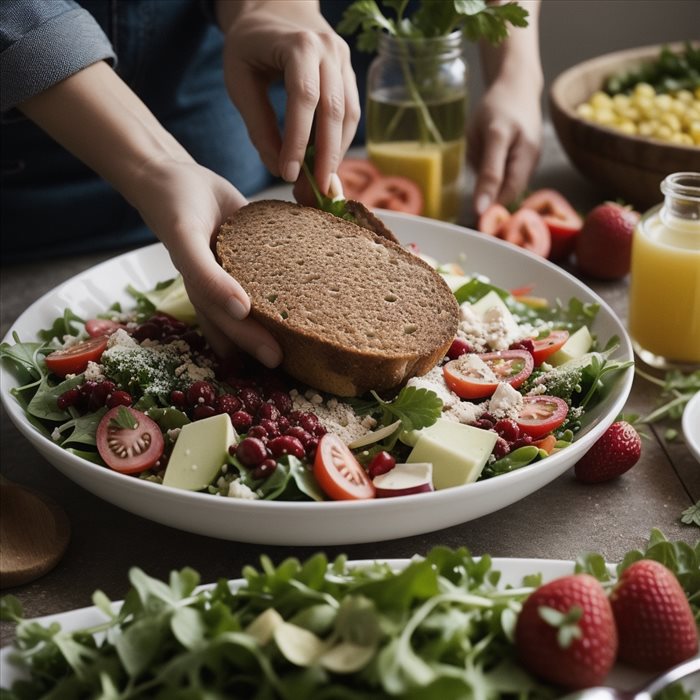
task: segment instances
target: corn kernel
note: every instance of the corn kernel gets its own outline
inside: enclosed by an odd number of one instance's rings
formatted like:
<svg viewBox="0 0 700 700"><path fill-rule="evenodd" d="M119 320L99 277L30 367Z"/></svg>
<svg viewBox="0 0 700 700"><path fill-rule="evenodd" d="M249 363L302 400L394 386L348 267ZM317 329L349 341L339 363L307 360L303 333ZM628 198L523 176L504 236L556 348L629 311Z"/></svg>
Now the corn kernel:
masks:
<svg viewBox="0 0 700 700"><path fill-rule="evenodd" d="M670 128L674 132L681 132L681 124L680 120L676 114L670 113L666 113L662 115L660 120L662 124L664 124Z"/></svg>
<svg viewBox="0 0 700 700"><path fill-rule="evenodd" d="M617 118L613 111L609 109L600 108L595 110L594 117L594 121L602 125L613 125L617 122Z"/></svg>
<svg viewBox="0 0 700 700"><path fill-rule="evenodd" d="M636 107L630 106L625 109L625 110L620 112L620 114L624 119L629 120L635 123L639 123L641 121L642 117L640 110Z"/></svg>
<svg viewBox="0 0 700 700"><path fill-rule="evenodd" d="M577 107L576 111L577 115L584 119L589 120L593 120L595 115L594 108L588 103L583 103Z"/></svg>
<svg viewBox="0 0 700 700"><path fill-rule="evenodd" d="M652 98L656 95L654 88L650 84L641 82L636 85L634 89L634 95L641 97L648 97Z"/></svg>
<svg viewBox="0 0 700 700"><path fill-rule="evenodd" d="M638 133L643 136L649 137L654 135L655 129L655 123L647 121L641 121L638 126Z"/></svg>
<svg viewBox="0 0 700 700"><path fill-rule="evenodd" d="M677 100L687 105L691 104L694 99L693 93L688 90L683 89L676 92L674 96Z"/></svg>
<svg viewBox="0 0 700 700"><path fill-rule="evenodd" d="M658 109L665 112L670 110L672 106L673 100L670 95L666 94L658 94L654 99L655 104Z"/></svg>
<svg viewBox="0 0 700 700"><path fill-rule="evenodd" d="M673 133L671 129L665 124L660 124L657 128L655 132L655 137L664 140L670 140Z"/></svg>
<svg viewBox="0 0 700 700"><path fill-rule="evenodd" d="M609 110L612 106L612 101L609 95L601 91L597 91L591 96L590 103L595 109L604 108Z"/></svg>
<svg viewBox="0 0 700 700"><path fill-rule="evenodd" d="M674 133L671 138L671 142L678 145L684 146L693 145L693 139L688 134L682 133Z"/></svg>
<svg viewBox="0 0 700 700"><path fill-rule="evenodd" d="M630 135L636 135L637 131L637 126L632 121L628 120L623 120L616 125L619 130L624 133Z"/></svg>
<svg viewBox="0 0 700 700"><path fill-rule="evenodd" d="M622 94L617 94L612 97L612 101L615 109L620 112L628 107L630 102L630 98L626 95Z"/></svg>

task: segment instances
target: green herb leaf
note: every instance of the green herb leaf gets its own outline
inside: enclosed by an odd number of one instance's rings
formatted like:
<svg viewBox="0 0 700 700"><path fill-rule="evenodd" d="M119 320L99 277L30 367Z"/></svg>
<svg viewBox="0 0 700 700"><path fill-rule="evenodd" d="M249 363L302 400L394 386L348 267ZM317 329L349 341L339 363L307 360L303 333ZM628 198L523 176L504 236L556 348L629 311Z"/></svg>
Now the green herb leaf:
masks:
<svg viewBox="0 0 700 700"><path fill-rule="evenodd" d="M76 336L83 330L77 324L84 326L85 321L74 313L71 309L66 308L62 316L57 318L49 329L40 330L37 335L42 341L47 342L56 339L62 342L65 335Z"/></svg>
<svg viewBox="0 0 700 700"><path fill-rule="evenodd" d="M694 525L700 528L700 500L693 505L688 508L682 512L681 518L681 522L685 524Z"/></svg>
<svg viewBox="0 0 700 700"><path fill-rule="evenodd" d="M429 426L435 423L442 413L443 403L436 393L428 389L405 386L393 401L384 401L373 391L371 392L383 412L382 424L387 425L399 419L402 423L401 430L418 430Z"/></svg>

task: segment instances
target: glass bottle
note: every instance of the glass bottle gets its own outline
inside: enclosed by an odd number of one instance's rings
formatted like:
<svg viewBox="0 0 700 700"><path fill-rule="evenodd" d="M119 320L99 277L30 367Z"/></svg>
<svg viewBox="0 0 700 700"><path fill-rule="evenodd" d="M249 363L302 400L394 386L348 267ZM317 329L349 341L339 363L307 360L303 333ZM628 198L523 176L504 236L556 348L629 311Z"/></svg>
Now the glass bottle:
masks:
<svg viewBox="0 0 700 700"><path fill-rule="evenodd" d="M643 361L654 367L690 369L700 366L700 172L681 172L666 177L660 185L665 201L643 215L633 237L629 302L629 329L636 352Z"/></svg>
<svg viewBox="0 0 700 700"><path fill-rule="evenodd" d="M367 85L366 134L368 156L385 175L404 176L416 182L422 190L425 216L451 221L457 218L463 196L466 140L465 127L467 108L467 67L464 55L464 39L460 30L446 36L431 38L410 38L382 35L377 55L370 66Z"/></svg>

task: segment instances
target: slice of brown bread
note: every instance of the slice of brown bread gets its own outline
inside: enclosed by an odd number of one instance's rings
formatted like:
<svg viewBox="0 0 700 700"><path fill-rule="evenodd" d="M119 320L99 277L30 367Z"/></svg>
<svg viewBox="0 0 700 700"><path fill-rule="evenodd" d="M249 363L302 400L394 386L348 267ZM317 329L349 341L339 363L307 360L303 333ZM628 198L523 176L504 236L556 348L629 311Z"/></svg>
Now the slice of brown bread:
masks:
<svg viewBox="0 0 700 700"><path fill-rule="evenodd" d="M396 388L413 376L426 373L443 357L454 338L458 324L458 303L441 276L421 259L386 238L320 210L282 201L257 201L238 210L219 230L216 249L222 267L239 281L251 298L251 316L270 330L284 350L283 368L293 377L315 388L342 396L358 396L372 389L383 391Z"/></svg>

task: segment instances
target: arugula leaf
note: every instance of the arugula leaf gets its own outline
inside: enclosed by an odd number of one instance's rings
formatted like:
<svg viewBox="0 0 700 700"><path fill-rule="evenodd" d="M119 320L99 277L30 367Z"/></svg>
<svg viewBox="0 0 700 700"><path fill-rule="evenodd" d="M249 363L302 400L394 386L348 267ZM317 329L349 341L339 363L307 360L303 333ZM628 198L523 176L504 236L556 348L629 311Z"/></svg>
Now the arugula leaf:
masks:
<svg viewBox="0 0 700 700"><path fill-rule="evenodd" d="M388 425L397 420L401 420L402 424L400 429L408 431L422 429L435 423L442 413L443 403L436 393L428 389L404 386L393 401L383 401L375 391L371 392L377 403L377 409L382 410L382 424Z"/></svg>
<svg viewBox="0 0 700 700"><path fill-rule="evenodd" d="M64 380L53 386L48 376L44 376L41 381L35 394L27 406L26 410L28 414L37 418L44 420L59 422L65 421L69 416L67 412L58 408L57 401L58 397L67 391L80 385L84 382L84 375L80 374L72 378Z"/></svg>
<svg viewBox="0 0 700 700"><path fill-rule="evenodd" d="M62 316L57 318L49 329L40 330L37 335L42 341L47 342L56 339L62 341L64 336L68 335L73 336L78 336L82 329L75 325L76 323L84 326L85 321L74 313L71 309L66 308Z"/></svg>
<svg viewBox="0 0 700 700"><path fill-rule="evenodd" d="M103 407L94 412L79 416L68 421L57 428L61 436L60 444L64 447L75 444L94 446L96 445L96 434L99 423L107 411L107 407ZM70 431L66 437L63 437L63 432Z"/></svg>
<svg viewBox="0 0 700 700"><path fill-rule="evenodd" d="M45 366L39 358L41 351L45 347L43 343L31 342L22 342L17 333L13 332L14 346L4 341L0 346L0 360L10 362L20 385L32 384L46 374ZM22 391L21 387L15 391Z"/></svg>
<svg viewBox="0 0 700 700"><path fill-rule="evenodd" d="M303 171L311 187L317 202L318 208L342 219L353 222L357 222L355 216L347 210L346 199L333 199L321 193L313 173L314 169L315 146L308 146L302 166Z"/></svg>

